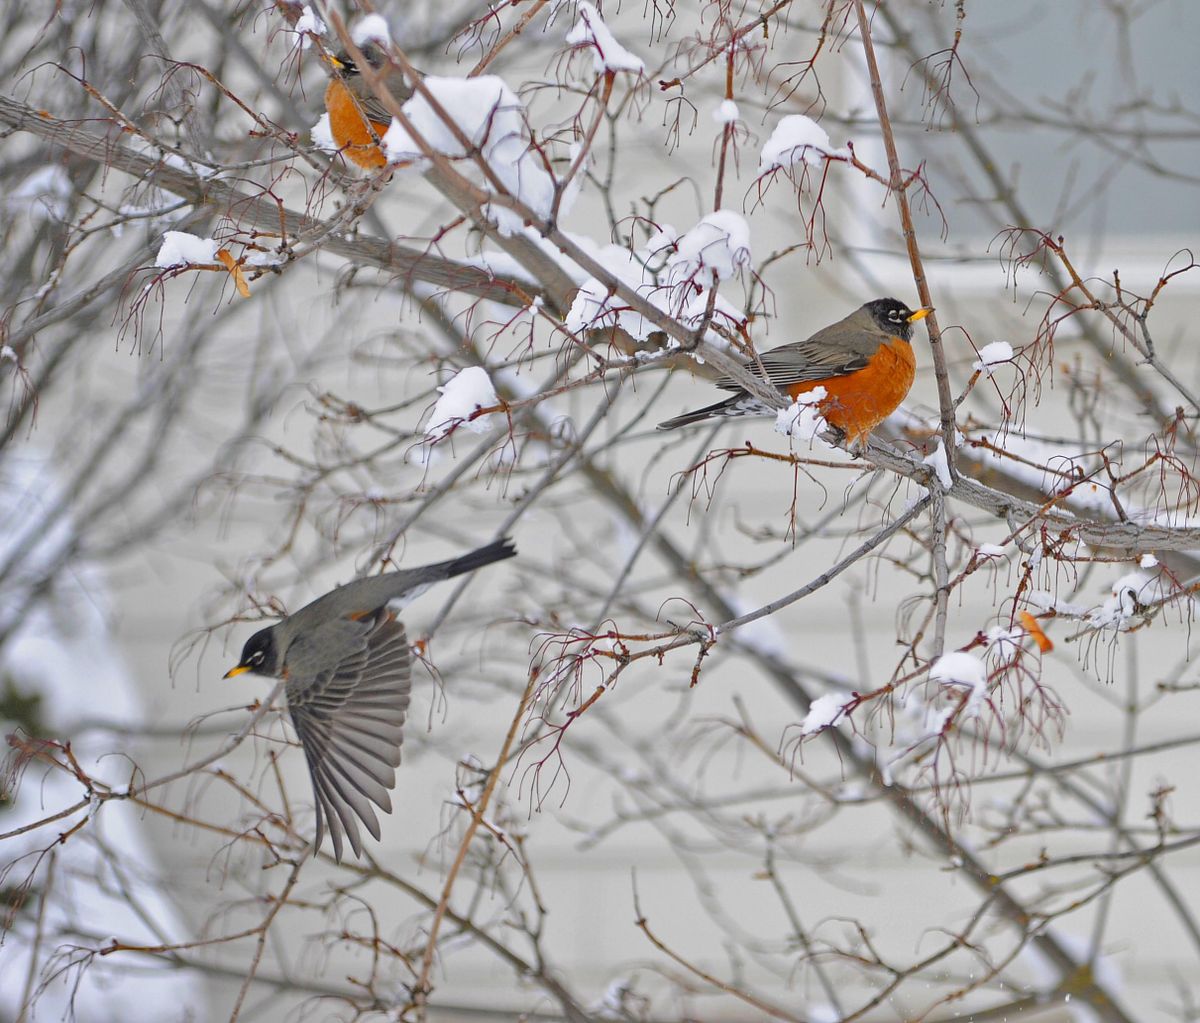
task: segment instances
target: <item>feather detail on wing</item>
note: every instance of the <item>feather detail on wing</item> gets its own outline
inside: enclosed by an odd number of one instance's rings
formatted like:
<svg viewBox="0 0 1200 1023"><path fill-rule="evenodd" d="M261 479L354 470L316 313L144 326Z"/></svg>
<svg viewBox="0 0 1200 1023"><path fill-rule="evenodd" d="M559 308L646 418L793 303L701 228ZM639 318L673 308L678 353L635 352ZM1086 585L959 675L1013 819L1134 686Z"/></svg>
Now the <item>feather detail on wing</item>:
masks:
<svg viewBox="0 0 1200 1023"><path fill-rule="evenodd" d="M374 125L381 125L380 134L386 131L394 116L379 96L360 79L352 91L359 108ZM412 97L414 89L399 71L392 71L385 79L385 86L396 103L402 105Z"/></svg>
<svg viewBox="0 0 1200 1023"><path fill-rule="evenodd" d="M372 804L389 814L392 808L389 793L394 786L411 686L411 656L403 625L381 609L376 619L362 622L361 640L331 669L311 678L288 678L287 697L292 720L308 764L316 798L316 849L321 845L326 824L332 840L335 859L341 861L344 835L356 855L361 855L359 821L378 840L381 828Z"/></svg>
<svg viewBox="0 0 1200 1023"><path fill-rule="evenodd" d="M384 130L390 125L393 115L379 98L371 94L363 96L356 95L356 100L360 108L372 125L384 125ZM408 96L396 96L397 102L402 103L406 101ZM383 131L378 132L381 136Z"/></svg>
<svg viewBox="0 0 1200 1023"><path fill-rule="evenodd" d="M790 344L763 353L760 358L768 380L779 390L794 384L822 380L847 374L865 368L869 363L869 355L841 347L831 347L815 338ZM742 387L730 378L722 377L716 381L716 387L730 391L744 391ZM752 362L745 367L752 373L759 374L758 362Z"/></svg>

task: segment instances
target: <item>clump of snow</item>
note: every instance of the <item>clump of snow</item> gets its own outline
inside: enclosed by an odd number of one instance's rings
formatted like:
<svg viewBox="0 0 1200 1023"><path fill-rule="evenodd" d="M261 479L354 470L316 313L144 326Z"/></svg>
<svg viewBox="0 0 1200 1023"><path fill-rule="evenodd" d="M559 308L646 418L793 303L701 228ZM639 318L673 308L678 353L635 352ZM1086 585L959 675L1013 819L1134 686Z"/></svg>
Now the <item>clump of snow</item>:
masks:
<svg viewBox="0 0 1200 1023"><path fill-rule="evenodd" d="M339 152L341 148L333 138L328 113L324 113L311 129L310 133L313 144L322 152L335 153Z"/></svg>
<svg viewBox="0 0 1200 1023"><path fill-rule="evenodd" d="M1087 607L1062 600L1045 590L1032 590L1026 593L1026 600L1030 606L1039 611L1053 611L1057 614L1067 617L1080 617L1087 613Z"/></svg>
<svg viewBox="0 0 1200 1023"><path fill-rule="evenodd" d="M473 79L426 77L424 84L473 147L483 148L512 131L524 135L521 102L502 79L496 76L481 76ZM452 130L420 95L414 95L402 108L416 130L432 149L447 156L458 158L468 155ZM392 162L421 160L423 153L410 134L394 119L383 141Z"/></svg>
<svg viewBox="0 0 1200 1023"><path fill-rule="evenodd" d="M685 326L694 330L698 329L703 321L707 312L711 291L704 290L694 294L675 314L677 319ZM714 323L735 331L740 329L746 323L746 317L741 308L736 306L718 294L714 305L710 324ZM710 329L706 334L706 340L720 348L728 348L728 343L719 333Z"/></svg>
<svg viewBox="0 0 1200 1023"><path fill-rule="evenodd" d="M1004 546L990 543L984 543L977 546L977 552L981 555L988 557L997 557L1006 555L1006 549Z"/></svg>
<svg viewBox="0 0 1200 1023"><path fill-rule="evenodd" d="M613 245L590 252L594 258L651 305L695 329L699 329L713 297L710 285L715 274L717 280L725 279L751 264L749 230L742 216L722 209L703 218L695 227L680 237L670 225L661 225L644 248L633 251ZM642 341L659 328L610 289L607 282L590 277L583 281L565 320L569 330L576 331L620 328ZM728 343L718 327L739 332L747 320L741 309L717 294L704 340L727 349Z"/></svg>
<svg viewBox="0 0 1200 1023"><path fill-rule="evenodd" d="M1149 570L1157 567L1159 563L1156 557L1152 553L1147 553L1140 558L1139 567L1143 569Z"/></svg>
<svg viewBox="0 0 1200 1023"><path fill-rule="evenodd" d="M644 62L618 43L592 3L582 0L578 7L578 22L566 33L565 42L574 47L593 49L593 66L596 74L624 71L639 75L645 72Z"/></svg>
<svg viewBox="0 0 1200 1023"><path fill-rule="evenodd" d="M973 654L961 651L955 651L941 655L930 669L930 678L948 684L965 685L973 688L987 684L984 663Z"/></svg>
<svg viewBox="0 0 1200 1023"><path fill-rule="evenodd" d="M939 482L944 490L949 490L953 484L953 478L950 470L947 456L942 439L938 437L936 449L923 459L924 464L930 465L934 470Z"/></svg>
<svg viewBox="0 0 1200 1023"><path fill-rule="evenodd" d="M167 231L163 237L163 242L157 254L155 262L158 267L166 269L193 264L215 263L218 244L213 238L201 238L185 232Z"/></svg>
<svg viewBox="0 0 1200 1023"><path fill-rule="evenodd" d="M441 394L425 427L426 440L437 441L447 436L455 429L460 427L477 434L486 434L493 428L488 416L481 416L472 420L471 416L477 409L495 406L500 403L488 373L482 367L467 367L437 389Z"/></svg>
<svg viewBox="0 0 1200 1023"><path fill-rule="evenodd" d="M718 280L728 279L751 264L750 231L745 218L730 210L721 209L706 215L677 242L675 254L669 263L670 278L673 284L706 272L716 275Z"/></svg>
<svg viewBox="0 0 1200 1023"><path fill-rule="evenodd" d="M1111 585L1109 595L1101 605L1089 607L1060 600L1048 592L1040 590L1031 591L1025 596L1028 603L1036 609L1044 611L1052 610L1058 615L1080 619L1092 628L1126 631L1140 620L1151 605L1163 596L1163 584L1157 574L1151 575L1141 569L1120 577Z"/></svg>
<svg viewBox="0 0 1200 1023"><path fill-rule="evenodd" d="M278 252L255 250L246 254L244 261L246 266L268 268L281 265L287 261L287 254Z"/></svg>
<svg viewBox="0 0 1200 1023"><path fill-rule="evenodd" d="M828 429L828 424L820 412L819 404L826 396L825 387L817 387L805 393L786 408L778 410L774 430L781 434L808 441L817 440L822 432Z"/></svg>
<svg viewBox="0 0 1200 1023"><path fill-rule="evenodd" d="M991 626L987 634L987 648L990 655L1001 660L1017 653L1026 634L1025 630L1020 628L1006 629L999 626Z"/></svg>
<svg viewBox="0 0 1200 1023"><path fill-rule="evenodd" d="M11 361L15 363L19 361L16 351L10 346L4 345L0 347L0 362Z"/></svg>
<svg viewBox="0 0 1200 1023"><path fill-rule="evenodd" d="M645 251L650 255L668 258L678 242L679 236L675 228L669 224L655 225L655 230L645 245Z"/></svg>
<svg viewBox="0 0 1200 1023"><path fill-rule="evenodd" d="M550 217L555 194L554 183L541 157L531 146L523 104L499 76L482 76L473 79L426 77L422 82L462 135L468 138L472 153L477 150L506 189L540 217ZM420 93L405 102L403 109L414 131L430 148L454 159L469 156L450 127ZM424 171L427 162L414 136L394 118L382 141L388 160ZM497 204L491 204L487 211L505 236L521 233L525 227L521 219Z"/></svg>
<svg viewBox="0 0 1200 1023"><path fill-rule="evenodd" d="M850 154L847 148L833 148L828 135L815 121L804 115L796 114L783 117L760 152L760 174L777 168L787 170L799 163L818 165L828 157L847 158Z"/></svg>
<svg viewBox="0 0 1200 1023"><path fill-rule="evenodd" d="M309 34L323 36L327 30L327 26L319 16L315 13L310 5L305 5L300 18L296 21L293 31L300 34L300 44L302 49L307 50L312 46L312 40Z"/></svg>
<svg viewBox="0 0 1200 1023"><path fill-rule="evenodd" d="M1014 353L1011 345L1003 341L997 341L989 344L979 350L979 359L973 364L973 370L982 371L990 375L990 367L996 364L1011 361Z"/></svg>
<svg viewBox="0 0 1200 1023"><path fill-rule="evenodd" d="M351 33L351 38L355 45L361 48L365 44L372 41L388 46L391 44L391 36L388 24L384 18L377 14L371 14L362 18L355 26Z"/></svg>
<svg viewBox="0 0 1200 1023"><path fill-rule="evenodd" d="M801 725L801 735L807 735L814 734L834 724L843 714L848 703L853 702L854 697L848 697L844 694L832 693L827 693L812 701L808 712Z"/></svg>
<svg viewBox="0 0 1200 1023"><path fill-rule="evenodd" d="M946 685L962 686L969 689L968 711L976 710L982 702L986 693L987 683L987 675L985 666L982 660L973 654L962 651L955 651L941 655L929 671L930 679Z"/></svg>
<svg viewBox="0 0 1200 1023"><path fill-rule="evenodd" d="M713 120L720 124L729 124L738 121L740 117L739 109L736 103L730 99L725 99L713 110L712 115Z"/></svg>
<svg viewBox="0 0 1200 1023"><path fill-rule="evenodd" d="M1111 586L1110 595L1101 606L1089 610L1085 616L1088 624L1096 628L1111 628L1122 631L1131 627L1131 620L1143 613L1146 606L1159 597L1159 579L1142 571L1135 571L1119 578Z"/></svg>
<svg viewBox="0 0 1200 1023"><path fill-rule="evenodd" d="M643 340L657 328L596 278L590 278L577 290L565 320L566 327L573 332L595 329L623 329L639 340ZM607 258L603 260L606 268L639 292L647 290L646 298L653 304L657 305L652 296L655 285L652 276L638 255L618 246L610 246L605 250Z"/></svg>
<svg viewBox="0 0 1200 1023"><path fill-rule="evenodd" d="M673 316L694 330L703 321L711 294L707 289L697 290L689 282L669 283L672 254L663 259L664 248L654 253L646 248L633 252L620 246L608 246L595 254L595 258L650 305ZM607 283L596 278L587 278L577 291L565 322L571 331L620 328L642 341L659 328L618 294L611 292ZM727 341L712 327L714 323L738 331L747 319L740 309L718 294L705 340L727 348Z"/></svg>

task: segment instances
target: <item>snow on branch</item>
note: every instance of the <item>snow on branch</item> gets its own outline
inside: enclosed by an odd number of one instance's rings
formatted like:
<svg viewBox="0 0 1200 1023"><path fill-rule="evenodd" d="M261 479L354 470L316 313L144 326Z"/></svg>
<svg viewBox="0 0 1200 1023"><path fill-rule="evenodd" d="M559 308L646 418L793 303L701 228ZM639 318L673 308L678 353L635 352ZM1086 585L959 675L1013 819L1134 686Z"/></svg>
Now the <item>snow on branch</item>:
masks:
<svg viewBox="0 0 1200 1023"><path fill-rule="evenodd" d="M186 232L166 231L154 263L160 268L167 269L195 264L207 264L216 262L218 243L212 238L201 238Z"/></svg>
<svg viewBox="0 0 1200 1023"><path fill-rule="evenodd" d="M439 111L420 90L402 106L413 130L431 149L455 160L473 155L460 141L459 131L512 196L530 208L538 217L550 218L555 196L555 183L541 154L531 141L523 104L505 82L497 76L481 76L473 79L428 77L422 82ZM382 141L390 162L424 172L430 165L420 144L400 121L394 118ZM502 206L494 204L487 211L505 236L523 232L524 222Z"/></svg>
<svg viewBox="0 0 1200 1023"><path fill-rule="evenodd" d="M775 169L789 170L799 162L814 166L831 157L847 159L851 155L848 147L836 148L831 145L828 133L807 115L796 114L782 117L760 152L760 174Z"/></svg>
<svg viewBox="0 0 1200 1023"><path fill-rule="evenodd" d="M385 47L391 44L392 39L387 21L378 14L370 14L357 21L351 33L351 38L355 45L361 48L369 42L375 42Z"/></svg>
<svg viewBox="0 0 1200 1023"><path fill-rule="evenodd" d="M583 0L578 6L578 20L566 35L566 42L574 47L592 50L594 69L597 75L607 72L628 72L638 75L644 74L645 63L618 42L592 3Z"/></svg>
<svg viewBox="0 0 1200 1023"><path fill-rule="evenodd" d="M742 332L747 321L744 311L713 290L714 282L724 281L753 267L749 226L741 215L728 210L718 210L704 217L681 237L671 225L662 225L643 248L633 251L610 245L597 254L606 268L657 307L693 330L709 319L704 340L720 348L728 347L728 334ZM565 322L572 331L621 328L638 340L644 340L659 328L616 296L603 281L591 277L580 286Z"/></svg>
<svg viewBox="0 0 1200 1023"><path fill-rule="evenodd" d="M488 415L476 416L478 410L496 407L500 403L493 384L486 370L481 367L466 367L438 388L440 395L425 426L425 436L427 440L435 442L443 439L459 428L481 435L489 433L494 426Z"/></svg>

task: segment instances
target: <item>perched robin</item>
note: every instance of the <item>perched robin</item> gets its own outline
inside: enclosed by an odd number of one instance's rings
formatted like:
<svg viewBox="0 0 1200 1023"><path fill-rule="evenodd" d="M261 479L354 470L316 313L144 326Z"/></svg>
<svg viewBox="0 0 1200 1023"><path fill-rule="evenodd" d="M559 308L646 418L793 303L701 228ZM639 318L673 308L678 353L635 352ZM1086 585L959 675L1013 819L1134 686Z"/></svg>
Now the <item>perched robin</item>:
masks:
<svg viewBox="0 0 1200 1023"><path fill-rule="evenodd" d="M826 422L843 433L849 445L856 446L904 399L914 380L915 358L910 342L914 323L927 316L931 309L912 310L894 298L882 298L867 303L846 318L821 330L805 341L789 343L763 353L760 357L768 382L794 399L820 386L826 395L816 403ZM778 413L726 376L715 383L721 389L736 392L727 399L660 423L657 429L668 430L722 416L774 416ZM756 362L746 367L752 372L759 372Z"/></svg>
<svg viewBox="0 0 1200 1023"><path fill-rule="evenodd" d="M346 157L358 166L367 170L376 170L385 166L388 162L379 142L391 124L392 116L362 76L360 69L346 53L326 58L332 69L332 77L326 89L324 100L329 119L331 135ZM367 41L360 48L363 58L373 71L385 70L383 83L396 101L401 104L411 97L413 89L401 70L392 65L385 51L373 41Z"/></svg>
<svg viewBox="0 0 1200 1023"><path fill-rule="evenodd" d="M362 855L356 816L377 840L380 836L379 823L371 804L391 813L390 791L394 786L410 693L411 656L404 628L392 612L423 593L430 585L516 555L512 542L506 538L452 560L357 580L335 589L277 623L254 634L244 645L239 663L223 677L229 678L248 672L284 680L288 709L307 762L315 793L316 833L314 847L320 849L327 821L337 862L341 861L344 833L357 856Z"/></svg>

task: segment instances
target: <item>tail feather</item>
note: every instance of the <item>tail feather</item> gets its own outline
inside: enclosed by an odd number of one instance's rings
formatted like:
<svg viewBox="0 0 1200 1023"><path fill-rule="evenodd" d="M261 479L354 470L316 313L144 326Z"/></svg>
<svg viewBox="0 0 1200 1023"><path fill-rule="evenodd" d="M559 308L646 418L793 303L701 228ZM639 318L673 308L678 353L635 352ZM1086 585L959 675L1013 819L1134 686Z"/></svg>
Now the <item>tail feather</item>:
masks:
<svg viewBox="0 0 1200 1023"><path fill-rule="evenodd" d="M744 392L702 408L681 414L658 424L657 429L661 431L671 430L714 418L756 416L774 416L776 411L750 395Z"/></svg>
<svg viewBox="0 0 1200 1023"><path fill-rule="evenodd" d="M723 416L728 414L728 410L732 405L735 399L725 399L703 408L687 412L657 424L657 429L661 431L671 430L701 422L715 416Z"/></svg>
<svg viewBox="0 0 1200 1023"><path fill-rule="evenodd" d="M514 543L508 536L500 540L470 552L458 558L443 563L435 567L444 571L444 578L449 578L469 572L492 563L514 557L517 553Z"/></svg>

